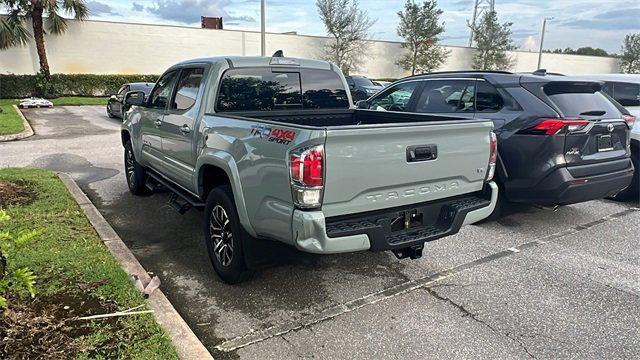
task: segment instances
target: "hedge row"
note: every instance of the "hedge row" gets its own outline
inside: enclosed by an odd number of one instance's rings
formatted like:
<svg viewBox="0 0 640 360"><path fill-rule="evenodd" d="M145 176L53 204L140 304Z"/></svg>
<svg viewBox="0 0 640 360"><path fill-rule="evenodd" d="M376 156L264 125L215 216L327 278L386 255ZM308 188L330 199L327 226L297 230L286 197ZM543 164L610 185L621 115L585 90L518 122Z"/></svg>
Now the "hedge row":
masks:
<svg viewBox="0 0 640 360"><path fill-rule="evenodd" d="M159 75L105 75L83 74L52 74L49 82L46 81L42 75L0 75L0 98L22 98L32 96L57 97L62 96L108 96L116 93L123 83L138 82L154 82L158 79Z"/></svg>

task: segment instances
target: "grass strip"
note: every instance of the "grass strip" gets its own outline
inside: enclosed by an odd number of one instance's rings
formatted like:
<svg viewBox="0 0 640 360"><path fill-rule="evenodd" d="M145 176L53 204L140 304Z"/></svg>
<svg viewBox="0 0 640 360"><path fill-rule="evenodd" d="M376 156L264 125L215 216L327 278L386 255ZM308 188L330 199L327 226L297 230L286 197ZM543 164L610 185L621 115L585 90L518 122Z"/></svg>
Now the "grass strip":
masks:
<svg viewBox="0 0 640 360"><path fill-rule="evenodd" d="M89 291L92 297L116 304L119 311L137 307L145 302L128 277L101 241L79 207L71 197L66 188L53 172L37 169L10 169L0 169L0 180L28 184L35 197L31 203L20 205L10 205L5 209L11 218L8 224L4 223L2 231L16 232L34 230L41 230L43 234L16 253L10 255L9 269L29 267L39 276L36 288L39 297L53 296L61 291L78 291L79 284L100 283L98 287ZM156 322L151 313L118 318L116 326L98 319L91 323L92 331L73 340L79 342L81 352L72 355L76 358L113 358L146 359L150 358L177 359L176 352L168 337ZM146 304L139 310L148 310Z"/></svg>

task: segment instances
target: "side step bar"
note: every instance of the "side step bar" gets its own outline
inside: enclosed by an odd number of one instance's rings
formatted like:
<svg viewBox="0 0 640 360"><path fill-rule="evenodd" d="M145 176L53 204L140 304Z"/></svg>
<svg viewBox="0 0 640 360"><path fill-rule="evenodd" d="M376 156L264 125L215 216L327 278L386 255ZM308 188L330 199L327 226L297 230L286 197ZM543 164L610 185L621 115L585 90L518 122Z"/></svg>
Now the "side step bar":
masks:
<svg viewBox="0 0 640 360"><path fill-rule="evenodd" d="M171 191L172 195L169 203L171 207L181 214L185 213L192 208L204 208L205 204L198 199L198 198L168 181L161 176L151 171L147 170L147 174L149 178L146 185L152 189L155 187L151 184L149 184L149 179L163 186Z"/></svg>

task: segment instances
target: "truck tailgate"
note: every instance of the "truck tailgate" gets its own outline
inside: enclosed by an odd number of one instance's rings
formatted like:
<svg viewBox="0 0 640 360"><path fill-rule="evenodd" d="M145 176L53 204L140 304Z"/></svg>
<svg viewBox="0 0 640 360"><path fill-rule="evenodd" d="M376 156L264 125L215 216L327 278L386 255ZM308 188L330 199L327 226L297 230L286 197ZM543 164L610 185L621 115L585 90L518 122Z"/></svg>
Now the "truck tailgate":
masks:
<svg viewBox="0 0 640 360"><path fill-rule="evenodd" d="M414 204L446 198L482 190L490 153L490 132L493 126L490 121L465 121L435 122L414 124L328 128L325 145L326 168L325 173L325 185L322 209L326 217L358 213Z"/></svg>

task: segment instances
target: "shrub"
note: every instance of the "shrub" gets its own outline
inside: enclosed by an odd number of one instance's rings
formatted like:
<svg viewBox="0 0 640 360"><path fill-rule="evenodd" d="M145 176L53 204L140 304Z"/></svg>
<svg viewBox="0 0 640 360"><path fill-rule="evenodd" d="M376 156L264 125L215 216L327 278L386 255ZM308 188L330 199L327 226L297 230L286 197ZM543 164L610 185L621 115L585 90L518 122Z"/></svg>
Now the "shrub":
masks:
<svg viewBox="0 0 640 360"><path fill-rule="evenodd" d="M7 271L7 260L10 256L10 250L17 251L29 241L40 235L40 231L30 231L17 234L11 234L8 232L0 232L0 310L7 307L7 295L12 294L18 295L22 293L26 292L32 297L36 296L34 287L36 278L35 274L29 268L20 268L10 272ZM0 210L0 223L7 222L10 218L5 211Z"/></svg>
<svg viewBox="0 0 640 360"><path fill-rule="evenodd" d="M62 96L108 96L116 93L123 83L137 82L155 82L159 75L106 75L84 74L52 74L50 81L46 81L43 75L39 74L35 75L17 75L9 74L7 75L0 75L0 98L23 98L31 96L37 96L51 98Z"/></svg>

